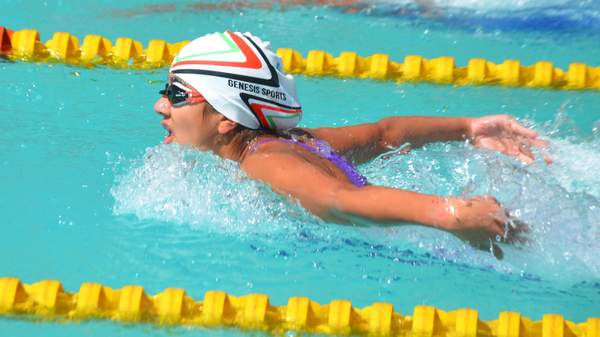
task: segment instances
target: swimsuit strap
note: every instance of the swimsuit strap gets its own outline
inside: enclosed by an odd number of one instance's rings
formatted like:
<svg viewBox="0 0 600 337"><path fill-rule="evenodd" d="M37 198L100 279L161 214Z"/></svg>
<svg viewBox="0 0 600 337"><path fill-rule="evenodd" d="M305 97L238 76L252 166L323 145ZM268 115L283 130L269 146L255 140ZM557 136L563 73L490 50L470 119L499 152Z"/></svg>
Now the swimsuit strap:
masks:
<svg viewBox="0 0 600 337"><path fill-rule="evenodd" d="M294 139L276 138L268 137L255 142L252 146L251 151L254 152L262 144L273 141L278 141L300 146L305 149L323 158L328 160L344 172L353 185L360 187L368 186L367 178L360 174L357 169L342 156L335 152L325 141L317 139L314 140L314 146L305 143Z"/></svg>

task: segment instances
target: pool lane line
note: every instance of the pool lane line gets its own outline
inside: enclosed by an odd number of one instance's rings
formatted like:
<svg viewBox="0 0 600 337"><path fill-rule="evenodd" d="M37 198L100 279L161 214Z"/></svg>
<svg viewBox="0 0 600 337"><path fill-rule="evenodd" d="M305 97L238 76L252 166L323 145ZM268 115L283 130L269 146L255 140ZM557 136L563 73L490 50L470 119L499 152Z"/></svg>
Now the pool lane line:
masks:
<svg viewBox="0 0 600 337"><path fill-rule="evenodd" d="M541 61L529 66L523 66L519 60L508 59L499 64L480 58L471 58L465 67L456 66L454 57L445 56L431 59L416 55L407 55L401 63L391 60L388 54L375 54L364 58L353 52L343 52L336 57L324 51L318 50L310 50L305 58L299 52L289 48L279 48L276 53L282 58L284 71L295 74L301 74L309 76L328 76L340 78L355 78L398 82L425 82L460 86L467 85L500 85L504 86L577 90L600 90L600 67L595 67L580 63L571 63L566 71L554 66L552 62ZM125 37L118 38L114 44L109 40L99 35L87 35L80 46L78 38L66 32L57 32L45 43L41 42L39 32L32 29L24 29L6 35L10 40L9 58L16 60L40 62L57 62L89 67L96 65L104 65L118 68L139 69L154 69L168 66L179 50L190 41L169 43L163 40L150 40L146 48L138 41Z"/></svg>
<svg viewBox="0 0 600 337"><path fill-rule="evenodd" d="M293 331L333 335L446 337L600 337L600 318L588 318L586 322L576 323L565 320L560 314L545 314L541 321L534 321L515 312L501 312L496 320L488 321L479 320L477 310L465 308L447 312L431 306L420 305L415 307L412 316L403 315L395 311L392 304L379 302L363 308L355 308L348 300L334 300L324 305L303 297L290 297L286 306L273 306L265 294L251 294L237 297L221 291L206 291L202 301L196 301L180 288L168 288L156 295L148 295L142 286L130 285L115 289L96 283L82 283L78 292L66 292L60 282L55 280L45 280L30 284L23 283L17 278L5 277L0 279L0 317L30 318L67 323L71 321L94 320L110 320L131 323L151 323L168 326L180 325L190 327L235 327L245 330L258 330L280 335L288 331Z"/></svg>
<svg viewBox="0 0 600 337"><path fill-rule="evenodd" d="M10 52L12 48L11 39L11 37L13 33L13 31L9 29L2 26L0 26L0 57L7 56Z"/></svg>

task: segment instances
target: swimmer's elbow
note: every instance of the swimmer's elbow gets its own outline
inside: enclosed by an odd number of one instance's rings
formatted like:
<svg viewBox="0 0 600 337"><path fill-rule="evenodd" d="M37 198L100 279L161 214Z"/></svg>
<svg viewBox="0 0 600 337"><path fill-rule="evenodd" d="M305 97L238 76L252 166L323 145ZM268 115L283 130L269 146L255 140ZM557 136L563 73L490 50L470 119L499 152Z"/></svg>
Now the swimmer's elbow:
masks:
<svg viewBox="0 0 600 337"><path fill-rule="evenodd" d="M326 221L342 224L354 223L357 212L356 208L357 200L353 200L359 196L355 193L358 188L351 186L337 186L326 193L319 198L319 206L315 208L314 214Z"/></svg>
<svg viewBox="0 0 600 337"><path fill-rule="evenodd" d="M390 131L393 127L393 123L391 118L387 117L376 122L377 132L378 136L377 138L377 142L380 146L384 146L387 145L387 136L390 132Z"/></svg>
<svg viewBox="0 0 600 337"><path fill-rule="evenodd" d="M347 205L339 201L344 200L344 196L349 188L337 185L326 188L322 188L317 191L314 191L303 196L292 193L291 192L290 197L295 197L299 201L301 205L311 213L325 221L336 223L348 223L348 222L343 215L347 210Z"/></svg>
<svg viewBox="0 0 600 337"><path fill-rule="evenodd" d="M378 130L378 144L382 151L388 151L392 148L400 147L405 141L405 132L406 122L403 117L396 116L392 117L387 117L380 120L376 123Z"/></svg>

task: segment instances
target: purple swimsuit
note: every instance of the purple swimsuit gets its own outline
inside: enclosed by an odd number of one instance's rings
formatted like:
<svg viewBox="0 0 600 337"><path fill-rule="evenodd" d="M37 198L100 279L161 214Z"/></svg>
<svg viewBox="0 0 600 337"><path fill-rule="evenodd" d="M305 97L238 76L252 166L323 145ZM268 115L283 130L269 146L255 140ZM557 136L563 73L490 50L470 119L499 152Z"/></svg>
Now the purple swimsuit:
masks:
<svg viewBox="0 0 600 337"><path fill-rule="evenodd" d="M278 138L264 138L253 145L254 149L263 144L272 141L280 141L300 146L309 151L323 158L328 160L344 172L353 185L360 187L368 186L367 178L360 174L356 168L352 165L342 156L338 154L324 141L318 139L314 139L314 146L309 145L300 141L294 139Z"/></svg>

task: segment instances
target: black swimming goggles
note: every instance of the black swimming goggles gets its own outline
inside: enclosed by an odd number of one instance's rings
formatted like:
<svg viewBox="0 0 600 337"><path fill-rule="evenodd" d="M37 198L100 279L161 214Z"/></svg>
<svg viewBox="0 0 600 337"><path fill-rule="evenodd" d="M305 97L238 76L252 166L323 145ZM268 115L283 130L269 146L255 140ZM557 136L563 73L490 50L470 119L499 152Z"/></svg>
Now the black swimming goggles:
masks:
<svg viewBox="0 0 600 337"><path fill-rule="evenodd" d="M187 104L196 103L206 102L206 98L198 92L194 90L187 89L183 84L177 81L172 81L174 82L165 84L165 89L159 91L159 94L167 98L170 103L174 107L178 107L183 106Z"/></svg>

